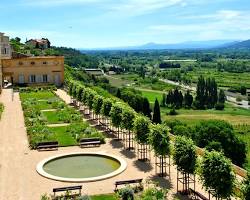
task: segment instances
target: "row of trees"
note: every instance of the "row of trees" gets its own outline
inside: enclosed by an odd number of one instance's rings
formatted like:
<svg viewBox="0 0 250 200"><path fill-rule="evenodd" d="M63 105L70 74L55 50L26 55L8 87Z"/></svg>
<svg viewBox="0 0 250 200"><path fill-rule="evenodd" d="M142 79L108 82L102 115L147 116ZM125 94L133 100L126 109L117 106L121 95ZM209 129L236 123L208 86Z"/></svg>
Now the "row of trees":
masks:
<svg viewBox="0 0 250 200"><path fill-rule="evenodd" d="M112 125L118 129L118 138L119 136L119 129L125 129L129 136L129 143L132 139L133 132L135 135L135 139L140 146L150 145L155 152L155 156L160 157L162 161L160 163L161 173L164 173L164 165L166 156L170 156L171 150L170 145L169 129L164 124L152 124L148 118L135 112L132 108L127 105L112 98L105 98L99 95L93 90L73 82L69 83L69 94L89 108L89 110L93 110L96 116L103 115L106 120L106 127L107 125L107 121L111 120ZM228 198L232 195L234 186L235 176L233 172L231 161L225 157L222 152L210 151L212 152L207 151L198 166L197 157L195 146L193 141L184 136L177 136L174 141L173 156L174 163L177 165L177 169L183 174L183 181L185 185L184 190L187 192L189 183L189 175L197 172L200 176L204 186L205 186L206 190L218 198ZM130 142L128 148L131 149ZM96 119L100 120L100 116Z"/></svg>
<svg viewBox="0 0 250 200"><path fill-rule="evenodd" d="M192 105L193 101L193 97L190 92L189 90L183 95L182 91L177 89L174 90L170 90L167 95L165 94L163 94L162 103L163 108L166 104L169 107L174 107L178 109L179 108L183 107L190 108Z"/></svg>
<svg viewBox="0 0 250 200"><path fill-rule="evenodd" d="M198 78L196 93L196 96L194 104L196 104L194 106L199 109L212 108L216 107L217 104L224 104L226 98L223 90L220 90L219 95L218 92L217 84L214 78L211 79L211 78L204 79L203 75Z"/></svg>

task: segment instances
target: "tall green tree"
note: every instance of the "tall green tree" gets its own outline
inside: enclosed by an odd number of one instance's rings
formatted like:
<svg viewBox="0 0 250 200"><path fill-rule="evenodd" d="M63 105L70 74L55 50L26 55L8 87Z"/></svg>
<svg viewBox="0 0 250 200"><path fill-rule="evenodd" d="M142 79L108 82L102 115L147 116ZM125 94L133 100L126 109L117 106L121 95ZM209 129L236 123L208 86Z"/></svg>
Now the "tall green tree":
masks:
<svg viewBox="0 0 250 200"><path fill-rule="evenodd" d="M112 106L112 100L109 98L105 98L103 101L103 102L101 110L101 114L106 117L106 126L107 124L108 118L110 117L110 113Z"/></svg>
<svg viewBox="0 0 250 200"><path fill-rule="evenodd" d="M218 100L219 103L223 103L224 104L226 100L226 96L224 90L220 89L219 93Z"/></svg>
<svg viewBox="0 0 250 200"><path fill-rule="evenodd" d="M158 98L156 98L154 106L153 120L152 121L156 124L160 124L161 122L161 116L159 103L157 99Z"/></svg>
<svg viewBox="0 0 250 200"><path fill-rule="evenodd" d="M136 141L140 144L143 144L148 143L148 139L150 131L150 121L147 117L140 115L138 115L135 119L133 127L134 128L135 136Z"/></svg>
<svg viewBox="0 0 250 200"><path fill-rule="evenodd" d="M122 116L121 127L127 130L128 130L128 139L127 137L128 145L128 150L129 150L133 149L132 142L131 130L133 129L133 125L135 116L135 112L132 109L124 107L122 111Z"/></svg>
<svg viewBox="0 0 250 200"><path fill-rule="evenodd" d="M203 76L200 76L198 79L196 91L196 106L199 108L204 108L205 102L205 81Z"/></svg>
<svg viewBox="0 0 250 200"><path fill-rule="evenodd" d="M150 104L147 98L146 97L144 98L143 99L142 113L150 119L151 119L152 115L151 117L151 111Z"/></svg>
<svg viewBox="0 0 250 200"><path fill-rule="evenodd" d="M194 173L196 168L196 164L197 156L195 146L192 140L184 136L178 136L175 138L174 147L174 151L173 156L174 164L177 165L178 172L179 171L183 173L183 181L185 188L184 187L184 192L187 192L189 188L188 187L189 183L188 185L189 174L193 174Z"/></svg>
<svg viewBox="0 0 250 200"><path fill-rule="evenodd" d="M184 103L187 108L190 108L192 106L193 100L193 96L191 95L189 90L185 93L184 98Z"/></svg>
<svg viewBox="0 0 250 200"><path fill-rule="evenodd" d="M112 125L116 127L118 130L118 139L120 139L119 136L120 132L120 128L122 120L122 111L123 111L121 103L117 102L113 104L111 109L110 114Z"/></svg>
<svg viewBox="0 0 250 200"><path fill-rule="evenodd" d="M200 168L200 176L204 186L205 186L206 190L211 191L212 195L218 198L226 198L224 199L230 198L233 192L233 190L235 178L231 161L222 154L224 153L213 151L210 152L206 151L204 156L203 157Z"/></svg>
<svg viewBox="0 0 250 200"><path fill-rule="evenodd" d="M156 156L160 157L160 167L161 169L160 176L163 176L164 174L164 158L168 155L170 154L170 142L169 131L168 127L165 126L160 124L155 124L151 126L149 138L149 142L151 145L154 151Z"/></svg>
<svg viewBox="0 0 250 200"><path fill-rule="evenodd" d="M98 124L100 120L99 115L101 114L101 110L103 102L103 97L99 95L95 95L93 102L93 109L95 113L98 117Z"/></svg>

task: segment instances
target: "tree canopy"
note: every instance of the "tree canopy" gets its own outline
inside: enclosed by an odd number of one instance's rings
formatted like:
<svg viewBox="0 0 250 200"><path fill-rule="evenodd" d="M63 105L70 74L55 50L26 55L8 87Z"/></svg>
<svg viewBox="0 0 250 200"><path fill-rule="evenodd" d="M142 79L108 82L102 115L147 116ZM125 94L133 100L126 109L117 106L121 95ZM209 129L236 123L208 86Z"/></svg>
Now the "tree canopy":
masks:
<svg viewBox="0 0 250 200"><path fill-rule="evenodd" d="M204 186L205 186L206 190L210 191L213 195L218 197L221 198L228 198L232 195L233 191L235 176L233 172L231 161L227 158L220 152L212 151L210 152L206 151L201 163L200 172L200 176Z"/></svg>

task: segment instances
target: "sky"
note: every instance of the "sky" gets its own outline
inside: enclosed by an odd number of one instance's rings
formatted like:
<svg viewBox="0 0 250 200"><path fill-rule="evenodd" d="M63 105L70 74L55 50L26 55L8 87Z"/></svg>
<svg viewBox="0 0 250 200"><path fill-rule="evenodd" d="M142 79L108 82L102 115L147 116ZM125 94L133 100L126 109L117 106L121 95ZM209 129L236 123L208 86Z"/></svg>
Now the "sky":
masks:
<svg viewBox="0 0 250 200"><path fill-rule="evenodd" d="M141 45L152 42L165 44L178 43L188 41L229 40L241 40L250 39L250 0L0 0L0 31L11 37L20 37L24 43L26 39L45 37L49 39L53 45L77 48L92 48L119 47Z"/></svg>

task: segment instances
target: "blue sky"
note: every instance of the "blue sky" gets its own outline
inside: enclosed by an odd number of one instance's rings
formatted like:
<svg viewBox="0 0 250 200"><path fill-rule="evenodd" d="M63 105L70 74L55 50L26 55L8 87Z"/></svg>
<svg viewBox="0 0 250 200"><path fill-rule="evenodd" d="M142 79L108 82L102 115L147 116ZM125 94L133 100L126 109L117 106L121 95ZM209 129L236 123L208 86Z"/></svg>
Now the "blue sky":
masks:
<svg viewBox="0 0 250 200"><path fill-rule="evenodd" d="M19 36L25 41L25 39L46 37L50 39L53 45L80 48L110 47L140 45L150 42L163 43L175 43L187 41L217 40L220 39L238 39L242 40L250 38L250 0L0 0L0 15L1 19L0 26L0 32L4 32L12 37Z"/></svg>

